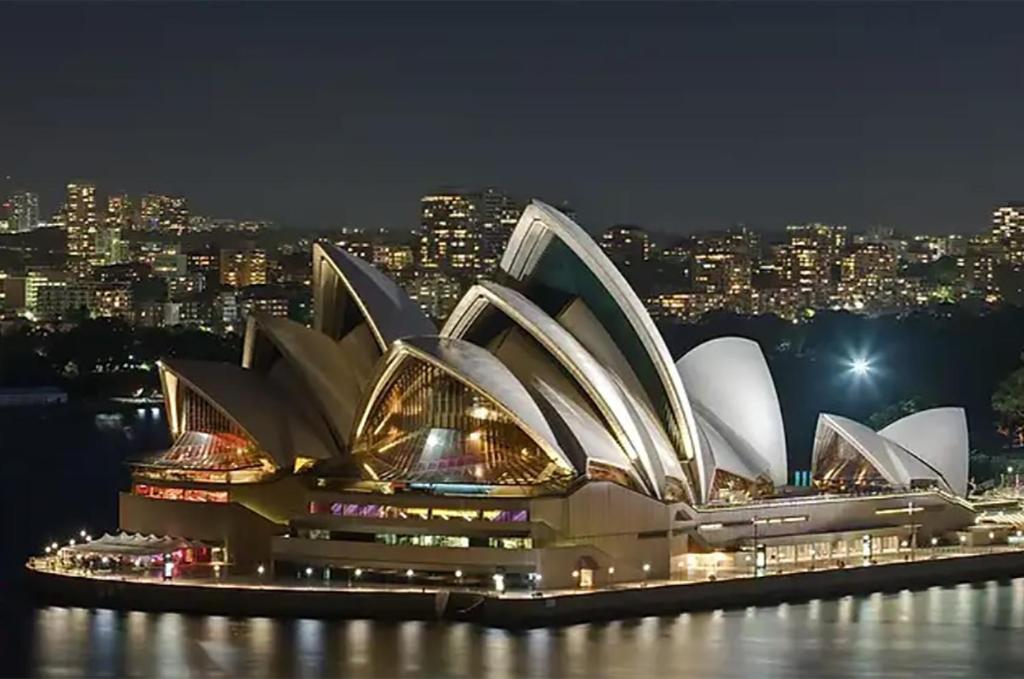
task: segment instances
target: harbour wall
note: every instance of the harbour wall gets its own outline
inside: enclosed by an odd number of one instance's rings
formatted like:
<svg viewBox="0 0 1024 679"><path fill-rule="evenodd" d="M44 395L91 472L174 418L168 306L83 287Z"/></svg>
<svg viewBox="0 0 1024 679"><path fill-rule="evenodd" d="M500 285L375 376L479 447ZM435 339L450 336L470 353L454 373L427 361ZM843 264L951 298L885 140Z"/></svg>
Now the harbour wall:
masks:
<svg viewBox="0 0 1024 679"><path fill-rule="evenodd" d="M392 620L452 620L505 628L526 628L658 615L672 615L690 611L792 603L846 596L1024 576L1024 552L1004 552L906 563L896 563L691 583L663 583L567 593L542 593L537 596L503 596L474 590L355 588L307 588L266 585L261 587L149 582L72 575L28 568L28 579L35 599L38 603L101 608L242 616L387 619Z"/></svg>

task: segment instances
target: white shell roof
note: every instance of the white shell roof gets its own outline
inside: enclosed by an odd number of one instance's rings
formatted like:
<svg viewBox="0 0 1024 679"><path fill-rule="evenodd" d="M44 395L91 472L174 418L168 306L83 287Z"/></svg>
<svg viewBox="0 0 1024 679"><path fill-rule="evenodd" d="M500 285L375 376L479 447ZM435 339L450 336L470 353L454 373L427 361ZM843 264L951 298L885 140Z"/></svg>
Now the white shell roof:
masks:
<svg viewBox="0 0 1024 679"><path fill-rule="evenodd" d="M533 200L525 210L511 236L501 262L501 269L518 281L527 279L538 265L549 243L557 237L594 273L627 320L646 352L659 377L684 449L676 452L682 457L695 460L703 488L706 476L695 436L695 423L684 388L663 338L635 292L619 271L584 230L558 210L540 201Z"/></svg>
<svg viewBox="0 0 1024 679"><path fill-rule="evenodd" d="M969 446L966 414L963 408L953 407L945 407L926 410L907 416L881 429L878 433L903 447L939 471L956 494L966 497L968 484L968 458Z"/></svg>
<svg viewBox="0 0 1024 679"><path fill-rule="evenodd" d="M713 455L719 467L746 478L767 477L778 487L787 483L788 471L785 434L781 410L771 374L759 345L752 340L736 337L722 337L700 344L680 358L676 364L702 429L713 428L715 433L704 432L713 445ZM723 455L733 458L728 466L723 466Z"/></svg>
<svg viewBox="0 0 1024 679"><path fill-rule="evenodd" d="M714 426L707 422L698 411L695 415L699 431L707 447L707 451L711 459L710 463L714 470L721 470L747 480L753 480L767 476L767 464L753 456L739 453L727 437L720 433L720 428Z"/></svg>
<svg viewBox="0 0 1024 679"><path fill-rule="evenodd" d="M315 243L314 248L314 273L318 267L318 262L323 259L330 263L351 296L356 302L380 345L381 351L385 351L392 342L403 337L417 335L431 335L437 332L436 328L420 308L401 287L366 261L347 252L338 246L328 243Z"/></svg>
<svg viewBox="0 0 1024 679"><path fill-rule="evenodd" d="M654 488L658 498L664 494L664 478L666 474L682 481L685 477L671 445L660 426L653 419L653 415L643 416L646 410L635 400L617 377L603 367L571 333L522 294L510 288L483 280L469 290L452 313L441 332L443 336L461 337L470 329L481 311L488 305L498 309L527 332L551 354L575 380L602 413L620 433L619 442L631 466L639 465L649 482L641 485Z"/></svg>
<svg viewBox="0 0 1024 679"><path fill-rule="evenodd" d="M604 425L592 417L590 413L546 383L541 382L536 385L539 397L545 400L558 414L586 453L587 457L621 469L632 478L638 488L648 487L637 473L635 468L618 443L613 439Z"/></svg>
<svg viewBox="0 0 1024 679"><path fill-rule="evenodd" d="M571 471L575 471L574 466L559 445L555 436L540 409L523 385L507 367L486 350L471 343L456 339L434 336L406 337L394 343L386 360L388 365L399 366L403 355L410 355L431 362L482 393L511 415L525 432L558 464ZM363 426L366 414L374 405L376 394L368 398L367 410L360 419L359 427ZM385 373L378 382L378 388L387 381Z"/></svg>
<svg viewBox="0 0 1024 679"><path fill-rule="evenodd" d="M819 417L816 442L822 440L820 433L823 427L831 428L857 448L886 479L895 486L908 486L914 479L931 479L953 489L938 471L895 442L888 439L866 426L851 419L831 414L821 413ZM813 456L816 461L820 451L815 450Z"/></svg>

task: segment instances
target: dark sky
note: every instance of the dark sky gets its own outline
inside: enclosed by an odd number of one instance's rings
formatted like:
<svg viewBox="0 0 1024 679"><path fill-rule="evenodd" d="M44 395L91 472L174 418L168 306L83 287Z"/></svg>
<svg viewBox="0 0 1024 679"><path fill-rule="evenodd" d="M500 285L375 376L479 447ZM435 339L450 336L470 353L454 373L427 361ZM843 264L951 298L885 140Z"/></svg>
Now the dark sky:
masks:
<svg viewBox="0 0 1024 679"><path fill-rule="evenodd" d="M191 197L194 211L218 216L263 217L298 226L352 225L410 227L418 221L418 196L440 185L500 185L524 196L571 202L590 228L628 221L664 231L685 232L742 222L769 230L793 221L833 221L859 228L881 223L914 232L978 230L986 224L992 203L1024 197L1024 4L531 4L98 4L0 4L0 173L42 193L46 210L54 208L63 183L74 177L90 178L106 190L181 192Z"/></svg>

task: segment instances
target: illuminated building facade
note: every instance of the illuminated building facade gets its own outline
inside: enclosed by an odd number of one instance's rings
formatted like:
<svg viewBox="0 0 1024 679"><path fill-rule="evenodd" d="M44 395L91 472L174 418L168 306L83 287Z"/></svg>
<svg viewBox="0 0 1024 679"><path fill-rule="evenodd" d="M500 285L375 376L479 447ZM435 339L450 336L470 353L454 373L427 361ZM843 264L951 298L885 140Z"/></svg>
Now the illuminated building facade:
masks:
<svg viewBox="0 0 1024 679"><path fill-rule="evenodd" d="M865 243L854 247L841 259L841 293L844 304L850 308L858 309L869 308L884 308L890 305L897 290L898 258L886 245L877 243Z"/></svg>
<svg viewBox="0 0 1024 679"><path fill-rule="evenodd" d="M498 188L488 187L481 192L478 199L479 209L482 269L484 273L490 273L496 269L502 253L517 223L523 208L522 203Z"/></svg>
<svg viewBox="0 0 1024 679"><path fill-rule="evenodd" d="M1011 202L996 207L993 212L992 219L992 230L995 235L1002 238L1011 238L1018 235L1024 234L1024 203L1018 202Z"/></svg>
<svg viewBox="0 0 1024 679"><path fill-rule="evenodd" d="M140 204L140 224L142 229L174 233L179 235L187 231L190 223L187 199L182 196L155 194L150 193L142 197Z"/></svg>
<svg viewBox="0 0 1024 679"><path fill-rule="evenodd" d="M66 244L69 270L76 276L86 277L91 269L91 261L96 257L96 238L99 225L96 200L96 189L94 185L85 183L72 183L67 185L64 205L62 210L63 226L66 236Z"/></svg>
<svg viewBox="0 0 1024 679"><path fill-rule="evenodd" d="M827 305L834 279L834 269L847 242L847 227L813 223L802 225L790 225L786 230L788 241L785 245L777 249L776 257L783 286L795 289L813 295L817 306Z"/></svg>
<svg viewBox="0 0 1024 679"><path fill-rule="evenodd" d="M411 297L371 264L329 243L313 246L313 327L258 312L248 315L241 365L168 359L159 366L173 445L134 466L132 491L121 495L120 519L123 530L179 535L223 546L239 570L267 563L286 575L312 568L376 580L487 584L498 573L512 585L558 587L607 585L619 579L663 578L721 549L740 555L763 541L783 555L809 540L840 544L851 531L891 541L907 530L900 506L928 507L917 532L922 538L971 523L974 514L963 500L958 465L966 463L966 436L953 412L900 422L881 432L843 438L843 447L824 440L815 449L817 492L790 495L785 485L789 474L780 407L767 363L756 342L725 337L699 345L674 362L659 332L630 285L593 240L567 216L538 201L525 209L500 260L501 282L479 280L461 297L439 331ZM857 453L869 462L866 473L831 472ZM846 478L843 496L831 481Z"/></svg>
<svg viewBox="0 0 1024 679"><path fill-rule="evenodd" d="M738 296L749 292L751 288L751 262L749 254L708 248L694 253L691 271L691 279L694 290L706 293L715 293L730 296Z"/></svg>
<svg viewBox="0 0 1024 679"><path fill-rule="evenodd" d="M39 226L39 201L38 194L27 191L14 191L5 203L7 210L7 230L15 232L23 232L33 230Z"/></svg>
<svg viewBox="0 0 1024 679"><path fill-rule="evenodd" d="M482 268L482 243L478 212L479 206L475 193L441 193L425 196L421 200L421 264L423 268L441 270L475 275Z"/></svg>
<svg viewBox="0 0 1024 679"><path fill-rule="evenodd" d="M427 272L421 271L410 280L406 281L405 286L410 296L426 314L432 318L439 319L446 318L461 297L464 287L462 279L447 273L439 271Z"/></svg>
<svg viewBox="0 0 1024 679"><path fill-rule="evenodd" d="M648 233L640 227L627 225L616 225L605 230L600 236L599 245L606 255L619 267L631 267L649 261L654 253L655 245Z"/></svg>
<svg viewBox="0 0 1024 679"><path fill-rule="evenodd" d="M421 199L420 262L424 268L435 269L471 278L491 271L496 267L504 247L517 221L522 205L498 188L487 188L481 191L448 191L425 196Z"/></svg>
<svg viewBox="0 0 1024 679"><path fill-rule="evenodd" d="M268 281L268 264L266 252L261 249L251 248L242 250L234 249L222 249L220 253L220 263L219 272L221 284L230 287L238 288L256 285L265 285Z"/></svg>

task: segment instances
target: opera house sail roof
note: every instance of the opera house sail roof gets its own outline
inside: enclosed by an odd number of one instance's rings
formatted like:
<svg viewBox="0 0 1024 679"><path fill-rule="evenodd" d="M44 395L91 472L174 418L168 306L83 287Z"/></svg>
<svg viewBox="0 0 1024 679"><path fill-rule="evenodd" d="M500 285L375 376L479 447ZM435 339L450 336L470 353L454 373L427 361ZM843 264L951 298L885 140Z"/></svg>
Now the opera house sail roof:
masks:
<svg viewBox="0 0 1024 679"><path fill-rule="evenodd" d="M629 397L626 387L616 375L602 365L568 330L519 292L495 283L483 282L470 289L454 310L441 332L444 336L464 338L485 347L504 362L568 430L565 437L573 441L566 448L580 451L574 455L582 472L593 466L596 475L611 473L625 474L635 483L657 497L685 497L686 477L667 437L643 401Z"/></svg>
<svg viewBox="0 0 1024 679"><path fill-rule="evenodd" d="M695 425L683 386L663 339L639 298L619 271L584 230L559 211L539 201L533 201L525 210L511 237L500 264L502 271L518 283L522 291L565 327L604 365L621 379L636 398L647 401L682 461L690 464L694 487L703 488L706 475L694 433Z"/></svg>
<svg viewBox="0 0 1024 679"><path fill-rule="evenodd" d="M768 365L757 343L744 338L724 337L703 343L680 358L676 365L688 392L701 439L706 468L710 470L706 497L712 498L718 489L732 481L745 485L783 486L788 477L785 434L780 406Z"/></svg>
<svg viewBox="0 0 1024 679"><path fill-rule="evenodd" d="M345 484L389 492L405 487L421 487L440 494L564 495L591 481L608 481L663 502L709 503L742 501L769 494L785 484L788 472L782 415L768 365L756 342L724 337L699 345L674 363L662 336L627 281L581 227L552 207L536 201L524 210L500 262L499 282L480 281L467 291L440 331L400 287L368 263L327 242L313 245L313 327L256 313L248 318L241 366L199 361L166 360L159 367L174 445L159 456L136 467L140 475L212 483L246 483L312 468ZM870 482L906 487L925 478L961 495L966 489L966 426L960 409L939 409L906 418L877 433L839 416L822 415L814 455L815 481L826 488Z"/></svg>
<svg viewBox="0 0 1024 679"><path fill-rule="evenodd" d="M878 432L850 419L830 414L820 414L817 427L812 462L812 478L819 487L841 490L881 487L902 488L931 485L963 497L967 491L968 440L965 412L960 408L938 408L917 413L892 423Z"/></svg>
<svg viewBox="0 0 1024 679"><path fill-rule="evenodd" d="M575 476L574 468L559 446L539 407L512 373L490 353L475 345L456 339L429 336L402 339L393 344L382 365L354 433L352 455L373 480L427 483L565 487Z"/></svg>

